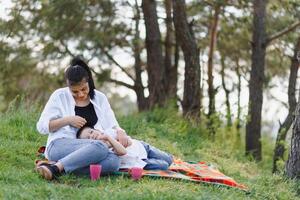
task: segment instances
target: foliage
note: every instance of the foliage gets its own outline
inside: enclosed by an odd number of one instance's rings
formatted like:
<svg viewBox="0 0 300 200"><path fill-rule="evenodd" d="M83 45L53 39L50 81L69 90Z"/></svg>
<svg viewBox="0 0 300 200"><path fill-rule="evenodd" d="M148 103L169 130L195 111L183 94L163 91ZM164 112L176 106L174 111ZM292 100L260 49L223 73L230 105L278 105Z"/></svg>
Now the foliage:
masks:
<svg viewBox="0 0 300 200"><path fill-rule="evenodd" d="M0 78L1 82L0 94L6 100L5 105L17 95L26 93L24 87L30 91L35 91L38 87L40 95L46 96L55 88L62 85L63 80L62 76L58 76L67 65L66 63L71 56L81 54L88 60L92 60L94 64L93 69L103 78L108 79L107 73L112 67L107 65L109 62L103 52L128 45L126 37L130 34L130 30L125 22L116 16L117 10L116 8L120 3L109 1L94 0L88 1L33 1L29 0L21 1L16 1L12 0L13 5L8 11L8 15L5 20L0 19L0 48L1 52L0 57L0 68L3 73ZM101 75L101 70L106 68L103 75ZM49 85L53 87L40 87ZM35 98L35 95L29 94ZM1 86L5 83L5 87Z"/></svg>
<svg viewBox="0 0 300 200"><path fill-rule="evenodd" d="M145 179L135 185L125 177L109 177L95 183L101 190L84 178L77 178L72 176L64 177L60 183L49 184L39 178L30 170L34 157L33 153L39 145L45 143L45 139L37 134L34 127L38 111L32 106L25 109L34 100L46 100L53 89L63 85L63 69L71 55L81 54L90 61L100 84L114 75L116 64L108 59L107 52L118 59L120 49L132 58L132 47L134 43L132 19L128 17L134 6L131 1L103 1L99 0L75 1L53 1L13 0L13 6L10 10L7 19L0 19L0 111L7 110L9 101L15 102L0 119L0 154L5 164L0 166L0 198L22 198L17 194L25 194L24 198L47 197L48 193L52 193L54 198L74 197L82 189L82 197L92 198L93 193L101 194L105 198L119 198L124 192L125 198L133 198L137 193L139 198L162 198L159 192L165 193L164 198L211 198L234 199L246 197L242 194L229 190L178 182L178 186L172 181ZM225 173L250 186L253 192L245 198L266 199L294 199L296 193L300 193L294 182L287 180L282 175L270 175L273 145L267 137L262 138L263 148L263 162L256 164L247 160L244 156L244 135L231 128L223 129L222 114L213 117L212 126L217 132L214 142L210 140L209 130L205 128L205 117L200 126L184 120L172 109L168 109L136 114L121 118L121 124L132 135L145 140L188 160L206 160L221 168ZM227 80L232 86L232 96L236 95L236 66L240 66L243 79L248 81L251 55L252 1L234 1L216 0L214 1L187 1L188 20L194 31L201 53L201 67L204 74L206 69L206 57L208 53L210 24L213 8L220 3L224 5L220 19L215 57L215 76L217 81L220 54L225 59ZM279 76L285 83L279 85L286 85L291 53L299 33L299 28L272 42L267 48L266 61L266 75L265 86L267 90L278 85L272 81ZM268 2L267 13L267 34L271 36L299 19L299 1L295 0L284 1L276 0ZM128 64L126 59L123 69L130 75L134 74L132 64ZM160 17L159 22L164 18L163 3L159 2ZM142 67L144 71L145 50L141 44ZM129 105L120 112L126 113L134 109ZM124 106L117 103L113 105L119 110ZM120 95L111 95L112 99L121 99ZM141 26L141 43L143 39L144 27ZM167 194L168 187L177 192ZM203 89L207 88L203 76ZM6 150L14 149L18 154ZM279 165L283 170L284 162ZM275 182L274 190L270 185ZM179 193L181 188L185 194ZM195 194L188 193L191 189ZM159 23L162 28L165 23ZM121 188L127 188L125 192ZM179 70L181 76L183 72Z"/></svg>
<svg viewBox="0 0 300 200"><path fill-rule="evenodd" d="M12 8L8 10L8 15L6 19L0 19L0 47L1 51L0 60L0 68L3 73L0 80L0 99L4 99L0 107L5 107L16 95L29 93L26 91L32 91L44 97L57 86L62 84L62 76L55 77L65 66L71 55L82 54L90 63L97 75L97 80L101 83L108 80L112 74L117 71L115 63L108 59L107 52L119 61L119 52L122 52L128 56L120 63L127 73L134 77L134 70L132 65L133 55L132 48L134 41L133 21L134 5L133 1L103 1L99 0L77 1L37 1L29 0L19 1L13 0ZM247 80L249 76L252 22L251 12L252 8L252 1L233 1L215 0L213 1L187 1L188 20L194 31L201 53L201 64L202 72L205 73L206 67L205 57L208 53L210 25L213 7L222 4L224 8L221 13L215 57L215 69L214 76L218 79L220 53L224 56L226 65L226 74L230 75L230 80L235 80L235 71L237 58L240 64L242 76ZM289 57L299 31L297 30L273 42L267 50L266 61L266 87L279 87L271 84L273 78L278 76L286 78L290 62ZM299 18L299 2L295 0L287 1L275 0L268 3L267 30L269 35L276 33L295 21ZM141 55L144 71L145 55L143 40L144 27L140 26L141 38ZM165 18L165 12L162 2L158 2L159 22ZM165 24L160 22L161 34L165 35ZM130 58L131 65L127 63L127 58ZM132 80L124 80L132 85ZM233 93L236 93L236 87L233 87ZM50 85L54 88L42 87ZM143 83L146 79L143 73ZM33 100L37 95L32 95ZM207 94L203 90L203 95ZM179 76L184 73L180 72Z"/></svg>
<svg viewBox="0 0 300 200"><path fill-rule="evenodd" d="M0 103L0 111L5 110L10 101L11 101L19 96L25 96L29 97L29 100L44 100L49 97L49 92L59 85L59 78L51 74L44 74L36 68L37 60L30 58L30 52L32 51L25 46L10 47L7 43L3 42L0 45L0 50L3 54L0 54L0 72L1 70L0 79L0 95L3 99Z"/></svg>
<svg viewBox="0 0 300 200"><path fill-rule="evenodd" d="M299 33L299 29L297 29L283 36L282 38L276 40L271 44L267 50L266 63L267 63L266 74L266 78L269 82L274 76L283 77L287 76L287 74L290 64L290 58L292 55L293 49L298 37ZM293 1L286 1L274 0L276 1L271 1L268 5L267 28L267 32L269 37L274 34L284 29L300 19L299 16L299 2ZM288 12L290 14L285 14Z"/></svg>
<svg viewBox="0 0 300 200"><path fill-rule="evenodd" d="M0 175L0 199L39 199L43 198L60 199L70 198L75 199L127 199L298 199L299 183L287 179L281 175L271 175L271 167L263 167L265 162L269 162L269 158L258 164L245 158L242 145L234 145L237 135L234 129L230 130L219 128L214 143L209 139L207 131L201 126L196 126L181 118L176 111L171 109L165 110L158 110L119 118L121 126L133 137L144 140L158 147L186 160L201 160L212 164L227 175L232 177L239 182L247 185L252 193L247 194L234 189L174 180L146 178L136 182L124 176L116 176L102 177L98 182L91 182L87 177L77 177L70 175L62 177L57 181L48 182L39 177L33 170L36 149L46 143L46 137L38 134L34 128L40 111L38 106L26 107L22 105L17 109L13 106L4 114L0 115L0 130L1 134L0 151L1 156ZM271 155L272 148L268 145L263 145L267 148L264 155ZM269 139L264 142L270 144Z"/></svg>

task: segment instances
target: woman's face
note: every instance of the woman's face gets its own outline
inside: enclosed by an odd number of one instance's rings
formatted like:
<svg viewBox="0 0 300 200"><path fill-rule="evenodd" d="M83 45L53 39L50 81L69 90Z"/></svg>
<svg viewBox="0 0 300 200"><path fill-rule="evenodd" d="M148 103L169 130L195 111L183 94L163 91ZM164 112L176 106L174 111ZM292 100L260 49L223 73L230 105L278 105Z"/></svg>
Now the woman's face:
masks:
<svg viewBox="0 0 300 200"><path fill-rule="evenodd" d="M84 101L88 99L89 99L89 85L87 81L86 80L82 80L79 84L73 85L69 85L70 90L72 94L72 95L76 101Z"/></svg>

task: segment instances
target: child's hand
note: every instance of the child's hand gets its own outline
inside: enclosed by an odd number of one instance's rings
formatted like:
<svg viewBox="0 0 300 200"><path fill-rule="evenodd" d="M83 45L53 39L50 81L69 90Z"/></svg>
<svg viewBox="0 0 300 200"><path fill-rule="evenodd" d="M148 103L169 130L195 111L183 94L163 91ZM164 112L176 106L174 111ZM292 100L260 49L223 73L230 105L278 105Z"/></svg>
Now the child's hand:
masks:
<svg viewBox="0 0 300 200"><path fill-rule="evenodd" d="M103 140L107 141L108 140L108 136L104 134L104 133L99 130L93 130L93 132L91 136L91 139L99 140Z"/></svg>
<svg viewBox="0 0 300 200"><path fill-rule="evenodd" d="M96 139L99 140L101 140L108 141L108 137L110 137L104 134L98 134Z"/></svg>

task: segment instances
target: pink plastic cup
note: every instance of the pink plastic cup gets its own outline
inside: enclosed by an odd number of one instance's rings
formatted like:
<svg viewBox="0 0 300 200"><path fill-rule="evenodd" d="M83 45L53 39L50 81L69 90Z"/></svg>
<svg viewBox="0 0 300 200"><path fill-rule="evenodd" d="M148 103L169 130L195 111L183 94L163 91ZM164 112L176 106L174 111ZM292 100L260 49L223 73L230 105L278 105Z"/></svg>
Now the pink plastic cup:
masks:
<svg viewBox="0 0 300 200"><path fill-rule="evenodd" d="M133 180L138 180L142 177L143 169L138 167L133 167L133 169L132 167L130 171L131 177Z"/></svg>
<svg viewBox="0 0 300 200"><path fill-rule="evenodd" d="M98 164L91 164L90 167L90 177L92 181L95 181L99 179L100 177L101 172L102 168L102 166Z"/></svg>

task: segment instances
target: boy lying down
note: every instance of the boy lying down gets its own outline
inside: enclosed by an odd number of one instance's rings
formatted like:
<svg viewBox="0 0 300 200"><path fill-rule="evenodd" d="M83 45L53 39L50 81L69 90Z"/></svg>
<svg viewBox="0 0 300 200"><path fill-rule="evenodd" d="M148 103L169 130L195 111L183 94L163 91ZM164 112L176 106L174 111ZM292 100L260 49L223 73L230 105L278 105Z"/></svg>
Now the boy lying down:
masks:
<svg viewBox="0 0 300 200"><path fill-rule="evenodd" d="M122 146L119 142L110 136L102 133L101 131L93 129L89 127L85 127L77 132L77 139L93 139L100 140L106 144L120 157L120 169L130 168L135 167L140 167L147 170L167 170L170 165L172 164L173 160L173 156L154 147L145 142L133 139L131 139L131 145L126 148Z"/></svg>

